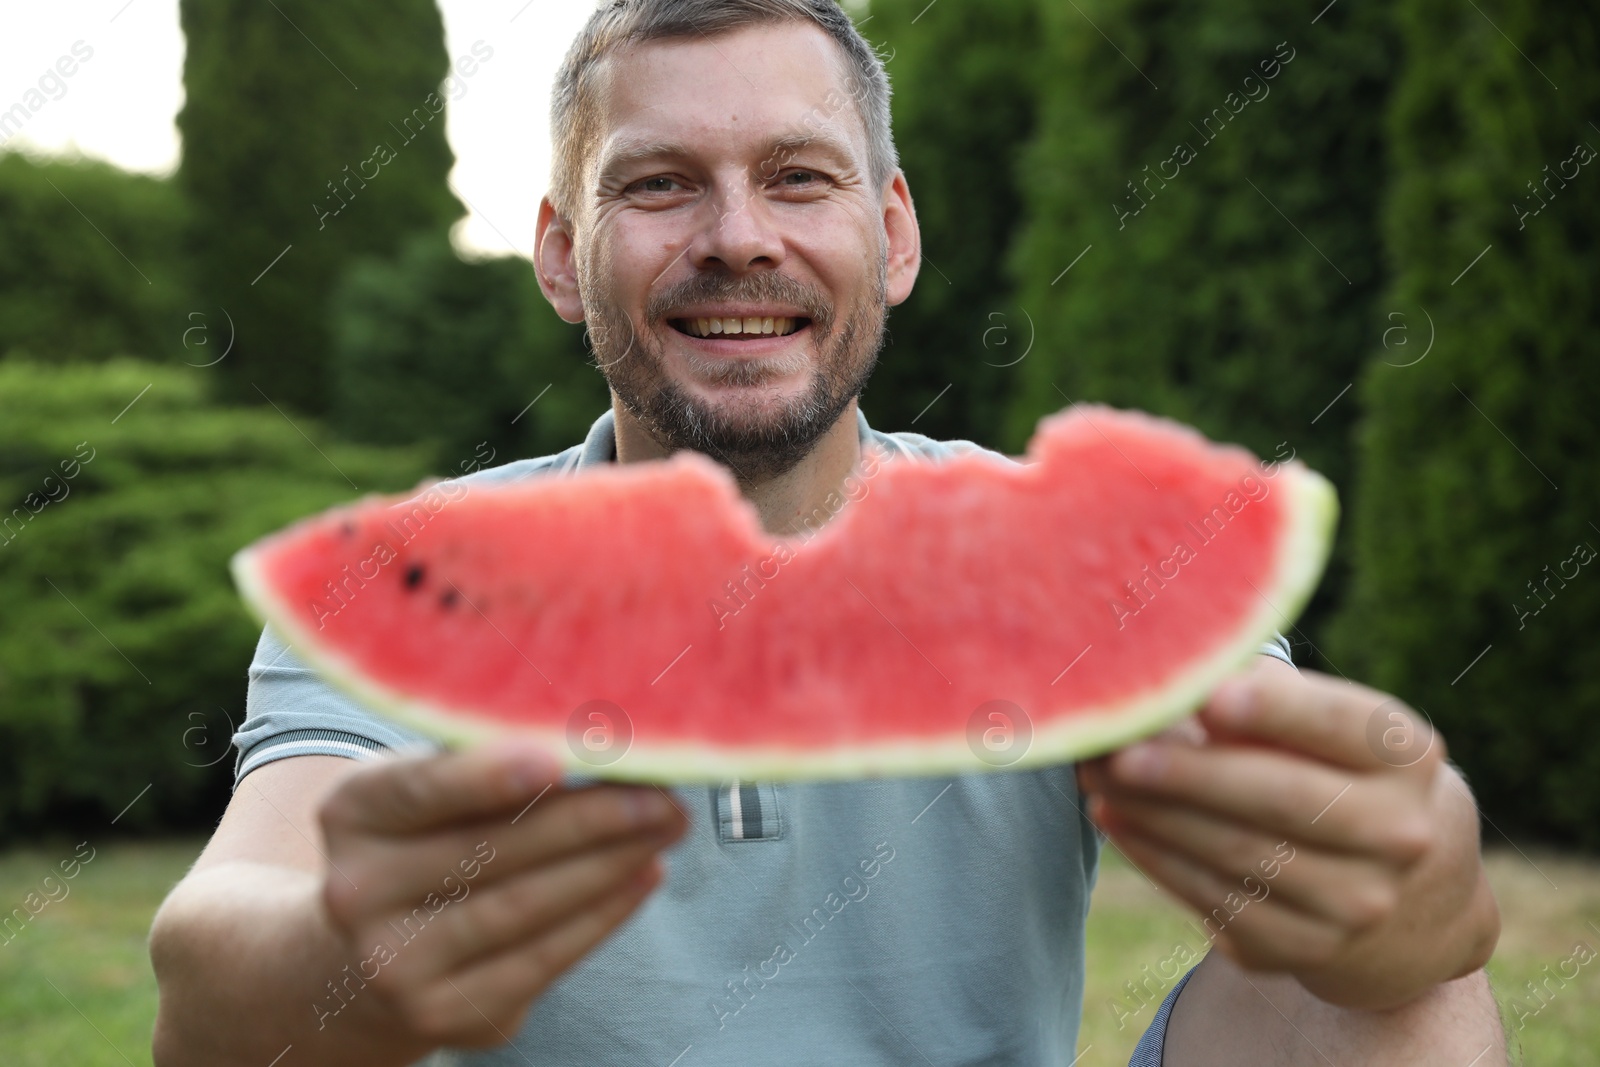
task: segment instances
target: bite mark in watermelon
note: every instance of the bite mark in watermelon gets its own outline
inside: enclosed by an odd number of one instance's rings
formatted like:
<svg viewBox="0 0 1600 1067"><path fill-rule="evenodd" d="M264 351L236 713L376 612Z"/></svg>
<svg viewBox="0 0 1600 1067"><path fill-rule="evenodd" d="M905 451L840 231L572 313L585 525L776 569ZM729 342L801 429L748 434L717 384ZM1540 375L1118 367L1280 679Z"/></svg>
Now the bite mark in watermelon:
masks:
<svg viewBox="0 0 1600 1067"><path fill-rule="evenodd" d="M1330 484L1300 463L1260 465L1245 449L1211 444L1190 428L1138 413L1080 406L1042 420L1022 465L976 453L933 464L867 455L834 517L811 537L771 538L726 471L697 453L509 484L442 483L406 500L372 497L303 521L240 551L232 567L245 600L311 665L371 707L453 743L512 732L537 737L577 771L632 780L812 779L946 773L1067 761L1100 754L1158 730L1192 711L1219 680L1245 663L1275 630L1286 628L1311 594L1326 560L1338 504Z"/></svg>

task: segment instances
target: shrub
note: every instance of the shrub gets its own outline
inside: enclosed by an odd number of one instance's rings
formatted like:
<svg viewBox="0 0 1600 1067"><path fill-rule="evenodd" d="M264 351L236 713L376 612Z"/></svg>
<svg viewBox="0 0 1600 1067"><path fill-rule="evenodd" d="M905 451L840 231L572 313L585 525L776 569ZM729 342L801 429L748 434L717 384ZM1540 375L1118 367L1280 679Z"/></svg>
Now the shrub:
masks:
<svg viewBox="0 0 1600 1067"><path fill-rule="evenodd" d="M204 827L219 813L231 772L228 720L241 721L246 668L259 630L233 593L226 563L235 549L282 524L362 491L400 489L416 483L424 468L419 454L335 445L309 420L291 424L272 408L230 409L204 400L201 372L117 360L96 366L53 367L12 359L0 365L0 601L0 832L13 835L90 823L101 828L149 785L150 789L118 823L119 828Z"/></svg>
<svg viewBox="0 0 1600 1067"><path fill-rule="evenodd" d="M558 451L576 443L610 402L604 379L584 348L581 327L562 322L541 294L530 263L519 256L463 262L443 239L418 237L393 261L365 260L352 269L334 303L334 406L340 431L359 441L388 444L428 443L440 475L462 473L463 467L492 454L495 462Z"/></svg>
<svg viewBox="0 0 1600 1067"><path fill-rule="evenodd" d="M180 352L185 315L180 248L183 202L170 181L129 173L95 161L36 161L18 153L0 153L0 359L13 352L41 361L98 360L121 354Z"/></svg>

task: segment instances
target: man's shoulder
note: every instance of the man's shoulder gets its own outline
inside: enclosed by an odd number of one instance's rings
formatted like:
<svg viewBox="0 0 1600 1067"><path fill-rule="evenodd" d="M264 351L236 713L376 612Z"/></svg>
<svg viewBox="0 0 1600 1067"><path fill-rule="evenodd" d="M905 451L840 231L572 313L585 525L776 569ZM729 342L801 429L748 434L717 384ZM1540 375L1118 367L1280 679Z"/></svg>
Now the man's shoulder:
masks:
<svg viewBox="0 0 1600 1067"><path fill-rule="evenodd" d="M901 456L918 460L937 462L968 455L981 455L1012 464L1018 463L1015 459L966 439L937 439L918 433L906 431L885 432L868 427L865 438L876 444L892 457Z"/></svg>
<svg viewBox="0 0 1600 1067"><path fill-rule="evenodd" d="M558 453L544 456L511 461L497 466L484 468L450 480L454 484L468 487L509 484L526 479L547 475L567 473L575 469L583 447L580 443Z"/></svg>

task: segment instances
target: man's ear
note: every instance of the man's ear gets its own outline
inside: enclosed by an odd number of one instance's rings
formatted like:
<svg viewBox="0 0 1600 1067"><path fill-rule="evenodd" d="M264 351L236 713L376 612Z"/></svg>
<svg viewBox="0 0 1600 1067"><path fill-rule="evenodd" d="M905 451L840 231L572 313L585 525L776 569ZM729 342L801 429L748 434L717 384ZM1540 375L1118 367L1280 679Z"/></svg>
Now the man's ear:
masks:
<svg viewBox="0 0 1600 1067"><path fill-rule="evenodd" d="M584 321L584 308L579 292L575 258L575 241L571 228L558 214L549 198L541 199L537 222L534 264L540 288L561 319L571 324Z"/></svg>
<svg viewBox="0 0 1600 1067"><path fill-rule="evenodd" d="M921 254L920 233L910 192L903 171L897 169L884 191L883 211L887 248L886 298L889 306L899 305L909 297L919 271Z"/></svg>

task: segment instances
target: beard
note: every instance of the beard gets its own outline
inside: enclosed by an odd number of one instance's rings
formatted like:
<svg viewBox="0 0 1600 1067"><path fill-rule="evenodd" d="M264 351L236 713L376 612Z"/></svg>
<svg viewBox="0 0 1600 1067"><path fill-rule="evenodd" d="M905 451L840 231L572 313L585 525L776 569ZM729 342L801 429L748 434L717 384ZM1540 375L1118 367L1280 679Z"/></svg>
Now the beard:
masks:
<svg viewBox="0 0 1600 1067"><path fill-rule="evenodd" d="M885 257L880 255L874 288L840 318L826 296L783 275L770 272L739 277L725 271L699 273L648 297L644 320L653 326L672 308L702 302L780 303L804 309L817 355L809 383L799 396L779 401L777 382L807 368L811 361L803 351L768 359L719 359L691 353L686 364L695 381L738 388L747 395L715 405L700 400L668 378L664 346L651 334L639 332L610 296L608 263L595 263L595 271L580 271L579 281L595 358L612 391L657 443L668 452L689 449L722 461L745 486L784 474L799 464L866 386L881 347L887 315Z"/></svg>

